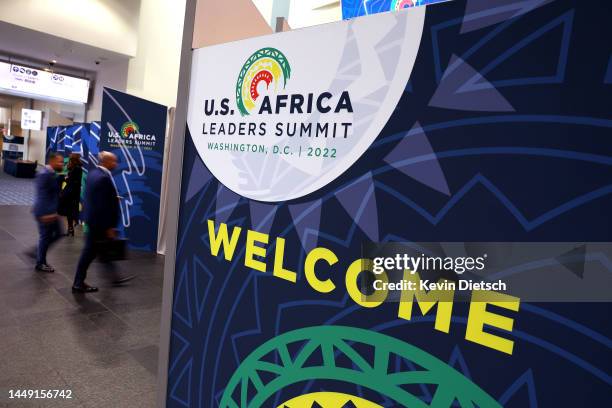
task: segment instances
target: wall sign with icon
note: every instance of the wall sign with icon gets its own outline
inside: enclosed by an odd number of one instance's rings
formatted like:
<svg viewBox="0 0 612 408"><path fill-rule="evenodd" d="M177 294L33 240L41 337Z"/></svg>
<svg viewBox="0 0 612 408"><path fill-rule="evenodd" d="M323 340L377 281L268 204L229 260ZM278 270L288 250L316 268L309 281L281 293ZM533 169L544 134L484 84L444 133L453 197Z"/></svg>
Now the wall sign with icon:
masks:
<svg viewBox="0 0 612 408"><path fill-rule="evenodd" d="M36 110L26 109L22 109L21 118L21 128L24 130L35 130L40 131L42 127L42 111Z"/></svg>
<svg viewBox="0 0 612 408"><path fill-rule="evenodd" d="M4 92L22 96L72 103L83 104L87 103L89 90L89 80L55 73L48 72L18 65L0 62L0 89Z"/></svg>

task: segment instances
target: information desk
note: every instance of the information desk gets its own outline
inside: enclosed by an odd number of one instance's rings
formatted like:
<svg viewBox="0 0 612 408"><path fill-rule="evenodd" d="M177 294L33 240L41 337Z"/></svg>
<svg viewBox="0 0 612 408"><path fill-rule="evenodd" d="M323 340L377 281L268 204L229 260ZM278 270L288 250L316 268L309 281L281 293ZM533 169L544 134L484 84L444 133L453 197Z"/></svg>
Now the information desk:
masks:
<svg viewBox="0 0 612 408"><path fill-rule="evenodd" d="M36 174L37 163L31 161L19 160L5 159L3 168L5 173L9 174L15 177L24 178L34 178Z"/></svg>

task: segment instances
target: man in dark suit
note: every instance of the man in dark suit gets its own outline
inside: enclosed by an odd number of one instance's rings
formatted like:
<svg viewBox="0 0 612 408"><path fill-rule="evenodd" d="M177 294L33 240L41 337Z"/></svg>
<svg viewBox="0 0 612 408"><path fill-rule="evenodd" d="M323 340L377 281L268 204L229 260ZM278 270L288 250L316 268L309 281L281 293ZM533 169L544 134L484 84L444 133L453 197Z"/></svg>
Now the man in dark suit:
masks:
<svg viewBox="0 0 612 408"><path fill-rule="evenodd" d="M64 235L62 229L57 213L59 201L60 187L56 174L57 171L62 171L63 167L63 156L58 153L50 153L48 160L48 164L38 174L35 182L36 190L36 197L32 211L38 223L39 235L38 249L36 255L36 270L49 273L54 272L54 268L47 264L46 254L49 248Z"/></svg>
<svg viewBox="0 0 612 408"><path fill-rule="evenodd" d="M117 238L117 227L120 217L119 198L113 181L111 172L117 165L117 157L111 152L101 152L99 166L89 171L85 188L84 219L88 228L86 240L78 265L72 289L73 292L88 293L99 291L96 287L90 286L85 283L88 268L93 260L103 251L104 242ZM133 277L120 278L117 274L114 266L110 261L107 265L111 279L116 284L126 282Z"/></svg>

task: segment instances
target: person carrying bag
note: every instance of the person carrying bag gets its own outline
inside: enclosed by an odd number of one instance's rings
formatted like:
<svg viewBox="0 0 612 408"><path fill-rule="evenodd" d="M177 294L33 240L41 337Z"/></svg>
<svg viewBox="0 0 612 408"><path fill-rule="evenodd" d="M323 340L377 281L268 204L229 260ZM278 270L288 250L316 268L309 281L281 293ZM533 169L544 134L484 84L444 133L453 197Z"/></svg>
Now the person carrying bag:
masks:
<svg viewBox="0 0 612 408"><path fill-rule="evenodd" d="M72 292L85 293L97 292L99 288L88 285L85 281L90 264L96 257L100 257L104 262L108 271L108 275L113 284L122 284L134 278L134 276L121 276L113 262L117 260L118 256L110 256L114 253L111 249L122 248L123 257L125 257L125 241L119 240L116 228L119 222L120 216L119 198L113 181L111 171L117 167L117 158L113 153L101 151L99 165L89 172L85 189L84 218L88 228L85 244L78 264L72 288Z"/></svg>

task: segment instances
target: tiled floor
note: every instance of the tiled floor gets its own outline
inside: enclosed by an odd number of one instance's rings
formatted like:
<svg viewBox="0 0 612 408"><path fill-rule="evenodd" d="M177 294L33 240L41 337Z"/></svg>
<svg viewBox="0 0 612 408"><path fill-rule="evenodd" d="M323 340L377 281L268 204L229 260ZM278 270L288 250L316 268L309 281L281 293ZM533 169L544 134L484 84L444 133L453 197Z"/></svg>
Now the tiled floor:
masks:
<svg viewBox="0 0 612 408"><path fill-rule="evenodd" d="M32 205L34 198L34 179L17 178L5 173L0 168L0 205Z"/></svg>
<svg viewBox="0 0 612 408"><path fill-rule="evenodd" d="M155 407L155 397L162 281L163 257L149 254L132 254L130 260L119 263L122 269L137 273L138 277L124 287L114 288L105 283L102 268L93 263L87 282L100 286L100 292L92 295L72 295L70 287L82 244L82 237L65 238L49 253L48 261L57 269L54 274L41 274L34 271L30 261L21 252L36 241L35 224L26 206L0 206L0 407ZM7 395L9 389L72 389L74 399L67 401L8 402Z"/></svg>

